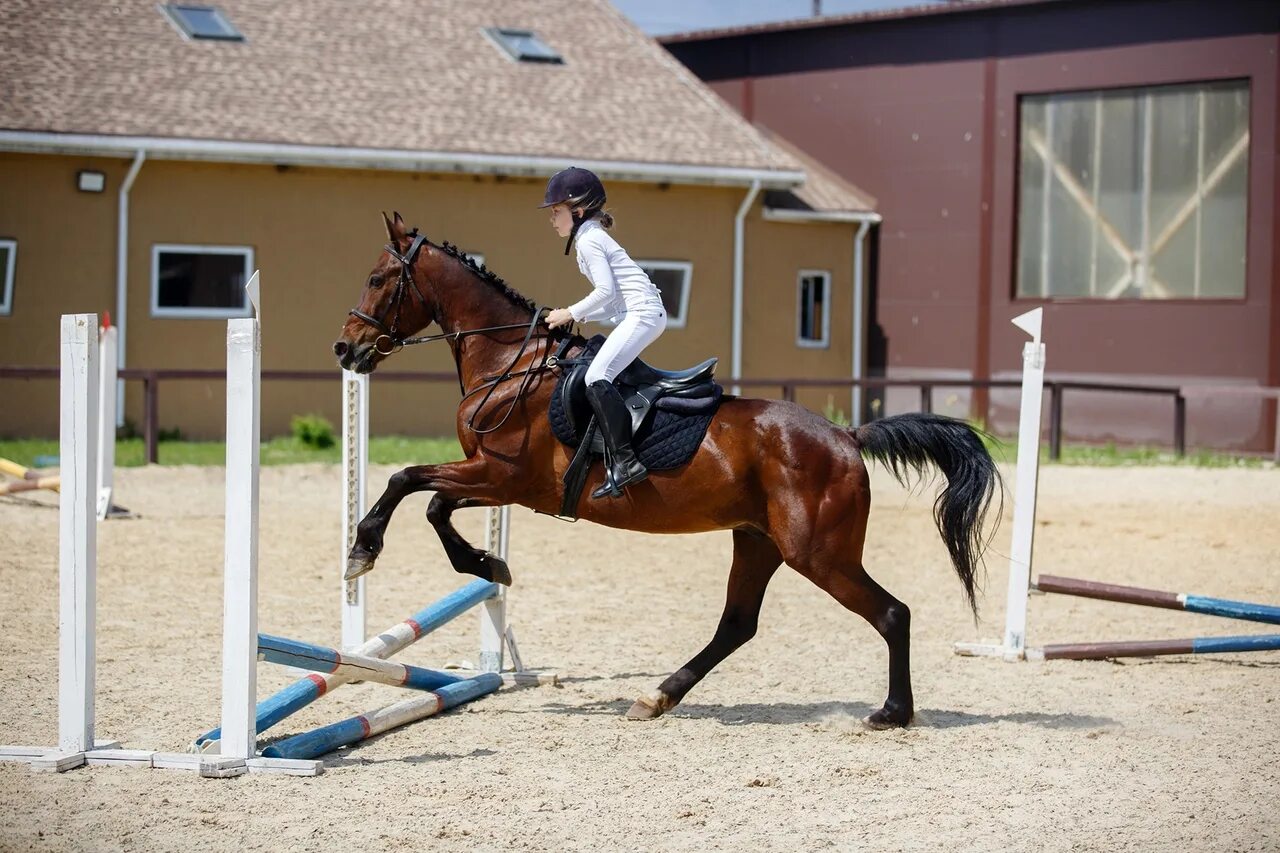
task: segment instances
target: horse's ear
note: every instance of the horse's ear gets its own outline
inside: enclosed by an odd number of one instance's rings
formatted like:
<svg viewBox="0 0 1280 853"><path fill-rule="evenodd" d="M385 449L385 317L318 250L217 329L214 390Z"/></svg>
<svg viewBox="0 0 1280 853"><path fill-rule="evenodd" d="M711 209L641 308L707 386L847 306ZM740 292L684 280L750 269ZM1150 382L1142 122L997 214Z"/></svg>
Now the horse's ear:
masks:
<svg viewBox="0 0 1280 853"><path fill-rule="evenodd" d="M382 216L388 237L393 243L397 240L394 231L394 227L391 221L383 211Z"/></svg>

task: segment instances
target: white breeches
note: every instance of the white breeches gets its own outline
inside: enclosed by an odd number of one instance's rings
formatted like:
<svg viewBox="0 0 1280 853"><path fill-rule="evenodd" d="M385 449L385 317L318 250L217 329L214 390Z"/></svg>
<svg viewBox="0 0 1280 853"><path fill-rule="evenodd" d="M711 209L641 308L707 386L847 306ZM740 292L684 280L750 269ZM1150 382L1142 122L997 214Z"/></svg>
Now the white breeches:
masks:
<svg viewBox="0 0 1280 853"><path fill-rule="evenodd" d="M596 356L588 367L585 377L586 385L602 379L611 381L625 368L651 343L665 330L667 320L665 310L651 313L628 312L609 335Z"/></svg>

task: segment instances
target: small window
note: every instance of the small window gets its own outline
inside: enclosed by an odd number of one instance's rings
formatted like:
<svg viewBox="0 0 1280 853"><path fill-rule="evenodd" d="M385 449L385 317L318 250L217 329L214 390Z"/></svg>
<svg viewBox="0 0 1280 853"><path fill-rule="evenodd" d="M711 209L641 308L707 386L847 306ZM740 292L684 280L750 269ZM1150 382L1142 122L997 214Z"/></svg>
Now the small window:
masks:
<svg viewBox="0 0 1280 853"><path fill-rule="evenodd" d="M667 328L682 328L686 325L692 266L689 262L641 260L636 262L659 290L668 321Z"/></svg>
<svg viewBox="0 0 1280 853"><path fill-rule="evenodd" d="M562 64L563 60L561 56L544 42L532 31L519 29L497 28L487 28L485 31L494 42L509 56L516 61L541 63Z"/></svg>
<svg viewBox="0 0 1280 853"><path fill-rule="evenodd" d="M244 37L217 7L202 5L166 4L161 7L174 24L187 38L196 39L243 41Z"/></svg>
<svg viewBox="0 0 1280 853"><path fill-rule="evenodd" d="M797 346L809 348L826 348L829 344L830 320L829 312L830 296L830 273L825 271L801 270L798 279L798 323Z"/></svg>
<svg viewBox="0 0 1280 853"><path fill-rule="evenodd" d="M16 241L9 239L0 239L0 272L3 276L3 285L0 291L0 315L6 316L12 314L12 304L17 245Z"/></svg>
<svg viewBox="0 0 1280 853"><path fill-rule="evenodd" d="M244 288L253 270L254 251L247 247L172 245L154 245L152 257L152 291L151 314L155 317L190 318L199 319L245 317L250 316L251 308Z"/></svg>

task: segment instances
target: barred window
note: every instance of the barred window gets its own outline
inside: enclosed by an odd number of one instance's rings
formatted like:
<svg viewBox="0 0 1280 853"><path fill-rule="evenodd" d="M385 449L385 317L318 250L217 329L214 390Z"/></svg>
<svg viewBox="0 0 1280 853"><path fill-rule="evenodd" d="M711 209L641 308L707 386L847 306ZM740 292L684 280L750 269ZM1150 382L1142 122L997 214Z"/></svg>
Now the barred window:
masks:
<svg viewBox="0 0 1280 853"><path fill-rule="evenodd" d="M1030 298L1160 299L1240 299L1245 295L1246 226L1248 193L1249 91L1247 80L1032 96L1021 98L1017 297Z"/></svg>

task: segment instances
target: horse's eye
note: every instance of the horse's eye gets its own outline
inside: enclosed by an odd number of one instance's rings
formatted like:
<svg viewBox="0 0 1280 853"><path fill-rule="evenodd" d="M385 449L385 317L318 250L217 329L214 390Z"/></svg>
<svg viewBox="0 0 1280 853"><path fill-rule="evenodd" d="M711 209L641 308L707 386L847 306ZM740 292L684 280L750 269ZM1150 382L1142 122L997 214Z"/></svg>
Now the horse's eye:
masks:
<svg viewBox="0 0 1280 853"><path fill-rule="evenodd" d="M376 288L380 286L383 280L381 275L371 275L368 281L368 286L371 288Z"/></svg>

